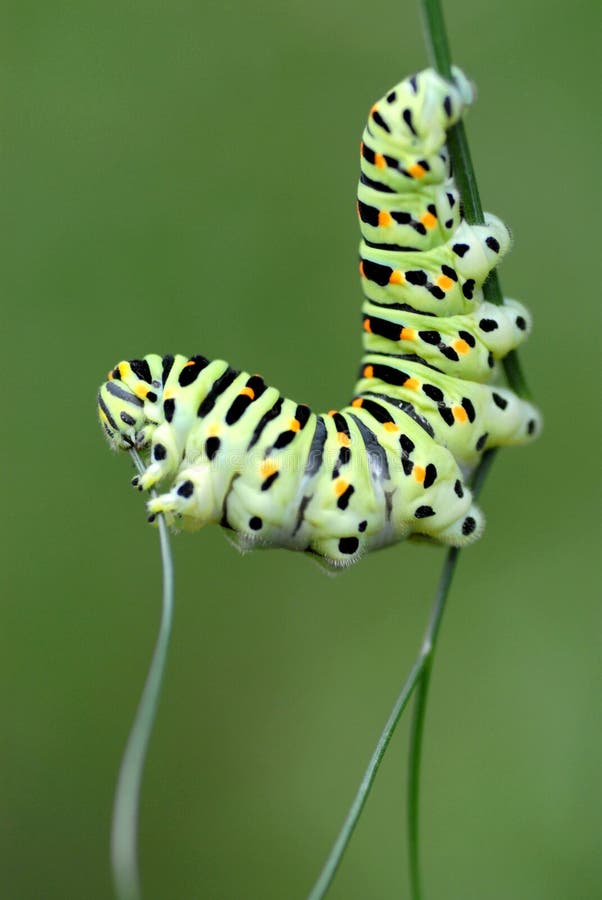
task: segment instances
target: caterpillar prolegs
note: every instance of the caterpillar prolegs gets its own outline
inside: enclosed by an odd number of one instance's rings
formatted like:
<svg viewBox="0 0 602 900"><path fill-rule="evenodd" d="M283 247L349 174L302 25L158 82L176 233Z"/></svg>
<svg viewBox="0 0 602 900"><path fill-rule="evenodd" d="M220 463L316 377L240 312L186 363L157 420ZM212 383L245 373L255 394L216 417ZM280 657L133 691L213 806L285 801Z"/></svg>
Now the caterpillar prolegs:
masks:
<svg viewBox="0 0 602 900"><path fill-rule="evenodd" d="M510 247L509 230L488 213L482 227L465 222L445 143L446 132L473 100L472 86L457 68L452 85L428 69L401 82L372 107L362 140L358 208L361 229L360 272L364 294L363 319L364 356L350 405L321 415L283 396L259 376L233 370L226 362L199 357L151 355L117 364L100 390L98 401L100 420L113 448L149 451L146 469L134 482L144 492L159 484L161 493L148 501L149 519L163 513L170 525L192 530L214 522L232 531L241 548L279 546L314 553L333 566L349 565L365 552L417 535L454 547L474 542L483 532L484 518L465 482L486 449L531 441L541 429L538 410L498 384L499 361L529 335L531 317L521 303L507 298L501 307L484 302L482 284Z"/></svg>

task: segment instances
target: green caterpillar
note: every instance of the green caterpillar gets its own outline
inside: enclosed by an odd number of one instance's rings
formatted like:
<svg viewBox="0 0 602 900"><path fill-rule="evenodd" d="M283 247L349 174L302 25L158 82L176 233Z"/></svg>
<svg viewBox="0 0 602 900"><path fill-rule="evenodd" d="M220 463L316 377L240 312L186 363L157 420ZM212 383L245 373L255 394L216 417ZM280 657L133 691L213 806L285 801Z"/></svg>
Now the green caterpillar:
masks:
<svg viewBox="0 0 602 900"><path fill-rule="evenodd" d="M279 546L313 553L332 566L349 565L365 552L417 535L456 547L476 541L484 529L484 515L473 502L466 480L487 448L530 442L542 427L538 410L498 384L499 361L529 335L531 317L521 303L507 298L501 307L483 301L482 284L511 245L508 230L496 217L487 214L484 226L470 226L464 219L445 144L446 131L473 100L472 86L457 68L451 84L428 69L401 82L372 107L362 140L358 209L361 229L360 268L363 290L364 356L351 405L321 415L284 397L260 377L199 356L149 356L117 364L100 390L97 402L102 425L114 449L150 450L147 468L134 482L144 492L161 482L163 492L148 502L149 520L162 513L169 524L191 530L216 522L233 532L241 548Z"/></svg>

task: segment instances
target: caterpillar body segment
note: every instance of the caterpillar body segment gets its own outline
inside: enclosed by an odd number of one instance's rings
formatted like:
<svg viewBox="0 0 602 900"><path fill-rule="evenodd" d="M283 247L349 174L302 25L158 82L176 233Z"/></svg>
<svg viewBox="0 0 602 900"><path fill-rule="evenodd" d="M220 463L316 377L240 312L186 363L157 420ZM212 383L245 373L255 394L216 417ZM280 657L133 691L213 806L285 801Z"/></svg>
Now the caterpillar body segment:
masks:
<svg viewBox="0 0 602 900"><path fill-rule="evenodd" d="M199 356L150 356L117 364L100 390L98 402L101 424L115 449L137 448L148 453L147 469L135 481L140 491L155 488L159 494L147 503L151 519L162 512L169 524L191 530L213 522L228 530L241 548L279 546L312 553L334 567L353 563L364 553L415 535L457 547L478 539L485 521L465 481L487 448L528 442L540 432L538 410L498 384L499 361L528 336L531 316L518 301L508 299L499 307L483 301L482 283L510 247L509 231L495 216L486 215L485 225L471 226L464 220L445 145L445 133L473 99L472 86L458 69L451 85L429 69L400 83L372 107L361 145L361 170L357 206L361 232L360 273L363 292L363 360L350 404L321 415L283 396L260 377Z"/></svg>
<svg viewBox="0 0 602 900"><path fill-rule="evenodd" d="M476 382L489 382L499 374L496 365L509 351L516 348L528 335L531 325L530 315L522 304L508 299L502 307L484 302L472 313L459 316L439 317L434 321L432 315L389 306L384 315L382 305L366 301L363 307L364 348L369 352L398 356L407 359L415 355L433 369L445 369L456 378Z"/></svg>

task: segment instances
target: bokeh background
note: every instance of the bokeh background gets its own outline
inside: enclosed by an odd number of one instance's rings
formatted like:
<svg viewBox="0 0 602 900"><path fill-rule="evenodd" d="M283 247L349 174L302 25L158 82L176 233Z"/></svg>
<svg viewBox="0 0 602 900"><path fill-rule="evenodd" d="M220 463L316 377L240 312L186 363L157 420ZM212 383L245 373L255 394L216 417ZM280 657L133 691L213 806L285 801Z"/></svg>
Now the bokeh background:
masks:
<svg viewBox="0 0 602 900"><path fill-rule="evenodd" d="M187 2L183 0L21 0L3 6L1 48L2 337L4 434L0 632L1 758L0 895L8 900L109 899L108 837L115 775L155 639L160 603L159 541L130 482L130 462L109 452L96 422L96 387L116 361L150 352L201 352L259 372L288 395L326 409L348 399L360 348L354 197L359 137L370 102L426 60L416 2L341 0ZM591 85L596 85L598 3L460 0L446 7L454 56L478 83L480 99L468 126L484 204L511 223L516 244L501 273L505 290L530 304L537 324L522 361L546 416L546 434L535 447L500 454L481 499L490 519L485 539L463 555L444 623L428 713L423 774L423 856L428 897L444 900L562 900L600 896L600 615L596 588L599 503L595 495L599 339L596 178L599 142ZM443 557L443 551L402 545L372 556L339 577L327 577L308 558L280 551L239 557L216 528L173 540L177 571L176 619L167 677L143 786L140 845L146 899L287 900L305 897L336 834L391 705L417 651ZM405 802L406 722L396 735L331 895L339 900L406 899Z"/></svg>

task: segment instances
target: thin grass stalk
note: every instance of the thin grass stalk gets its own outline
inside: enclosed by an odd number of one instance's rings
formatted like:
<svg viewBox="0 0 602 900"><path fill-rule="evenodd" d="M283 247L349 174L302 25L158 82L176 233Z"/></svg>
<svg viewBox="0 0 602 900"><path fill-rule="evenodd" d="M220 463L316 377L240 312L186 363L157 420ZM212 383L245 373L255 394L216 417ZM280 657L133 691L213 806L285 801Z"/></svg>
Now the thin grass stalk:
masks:
<svg viewBox="0 0 602 900"><path fill-rule="evenodd" d="M308 896L308 900L322 900L331 885L369 795L387 747L414 689L416 694L410 740L408 788L408 832L410 883L412 900L422 900L419 861L419 798L421 754L426 705L436 643L449 591L460 553L459 548L451 548L446 555L431 614L419 655L404 684L375 749L346 818L315 885ZM465 218L471 224L479 224L485 221L463 122L458 122L448 133L448 143L456 180L462 197ZM439 0L421 0L427 45L432 64L443 77L452 80L450 51ZM502 361L509 386L522 398L529 399L531 395L524 377L517 352L513 351ZM473 479L472 488L475 499L479 494L496 452L492 450L485 453ZM484 285L484 299L499 305L504 302L498 275L494 270Z"/></svg>
<svg viewBox="0 0 602 900"><path fill-rule="evenodd" d="M460 553L460 548L450 548L446 556L433 608L420 655L421 665L415 693L409 744L407 812L408 818L408 857L410 888L411 900L422 900L422 889L419 850L419 794L425 714L436 643L448 594ZM492 449L485 453L476 471L471 485L474 498L478 498L497 451Z"/></svg>
<svg viewBox="0 0 602 900"><path fill-rule="evenodd" d="M483 211L465 130L464 123L460 121L450 128L447 135L447 145L451 156L454 172L454 176L460 192L464 209L464 215L469 224L482 224L484 220ZM440 0L420 0L427 51L431 64L442 77L452 81L451 56ZM509 385L522 399L531 399L531 394L521 367L518 354L514 349L501 361ZM484 284L484 296L486 300L497 305L503 305L503 295L497 271L493 270Z"/></svg>
<svg viewBox="0 0 602 900"><path fill-rule="evenodd" d="M118 777L114 801L111 835L111 861L115 890L118 900L139 900L142 896L138 864L138 819L140 790L145 760L155 719L164 672L173 618L174 572L167 526L163 516L159 515L158 520L163 577L162 611L160 625L153 655L139 704L124 752ZM144 472L144 466L136 450L130 450L131 456L139 473Z"/></svg>
<svg viewBox="0 0 602 900"><path fill-rule="evenodd" d="M346 818L320 874L308 896L308 900L322 900L331 885L367 799L390 740L420 676L423 662L419 656L404 684L378 741Z"/></svg>
<svg viewBox="0 0 602 900"><path fill-rule="evenodd" d="M330 888L369 795L388 745L414 690L423 683L425 670L432 665L433 651L439 631L447 597L460 553L459 548L450 548L446 556L437 588L434 602L419 654L401 690L372 755L346 818L320 874L314 886L308 896L308 900L322 900ZM490 450L485 453L474 477L472 487L475 499L479 494L496 451ZM422 733L418 730L414 758L415 770L414 789L419 786L420 746ZM417 838L418 832L416 827L414 834L416 841L416 860L418 851ZM418 798L417 794L415 806L417 823ZM424 703L426 700L426 690L424 690Z"/></svg>
<svg viewBox="0 0 602 900"><path fill-rule="evenodd" d="M408 762L408 792L407 799L409 874L412 900L422 900L422 890L419 851L419 812L421 759L426 706L434 656L437 631L435 639L425 655L424 663L417 686L413 710ZM447 142L456 179L462 199L465 217L469 224L483 224L484 218L476 178L463 122L459 122L448 131ZM421 5L427 46L431 63L441 76L452 80L451 57L440 0L421 0ZM516 351L511 351L503 361L504 369L508 383L517 394L525 399L531 397ZM485 299L498 305L503 304L503 295L497 271L493 270L485 282L484 293ZM485 455L475 475L473 493L477 496L493 458L491 452Z"/></svg>
<svg viewBox="0 0 602 900"><path fill-rule="evenodd" d="M445 601L454 572L458 550L452 547L447 554L437 590L436 598L420 652L402 688L377 744L345 821L322 871L314 887L309 895L307 900L321 900L325 895L333 880L343 855L359 819L385 753L396 727L416 685L424 677L424 667L439 628L445 605Z"/></svg>

